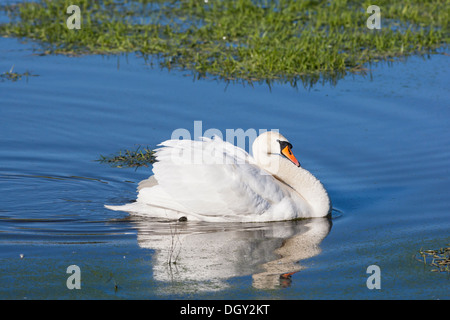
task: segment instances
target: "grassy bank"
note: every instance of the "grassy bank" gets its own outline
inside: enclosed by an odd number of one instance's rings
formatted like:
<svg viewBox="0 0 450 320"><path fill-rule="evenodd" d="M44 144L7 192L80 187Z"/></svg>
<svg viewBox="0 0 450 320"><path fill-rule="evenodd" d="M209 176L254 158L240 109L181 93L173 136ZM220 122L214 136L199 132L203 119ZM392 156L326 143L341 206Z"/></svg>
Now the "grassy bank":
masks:
<svg viewBox="0 0 450 320"><path fill-rule="evenodd" d="M448 44L448 11L450 1L422 0L397 1L377 0L381 13L381 29L370 30L365 24L371 14L365 11L372 3L368 1L335 0L331 1L308 0L304 1L234 0L186 0L182 1L142 0L42 0L18 5L5 5L1 8L10 16L10 22L0 25L0 35L10 37L21 37L39 41L43 53L84 54L105 54L136 53L165 68L189 70L197 76L210 76L226 80L261 81L314 82L320 79L335 80L349 72L362 71L367 63L417 53L426 53ZM81 30L67 28L66 21L70 15L66 11L70 4L78 5L81 10Z"/></svg>

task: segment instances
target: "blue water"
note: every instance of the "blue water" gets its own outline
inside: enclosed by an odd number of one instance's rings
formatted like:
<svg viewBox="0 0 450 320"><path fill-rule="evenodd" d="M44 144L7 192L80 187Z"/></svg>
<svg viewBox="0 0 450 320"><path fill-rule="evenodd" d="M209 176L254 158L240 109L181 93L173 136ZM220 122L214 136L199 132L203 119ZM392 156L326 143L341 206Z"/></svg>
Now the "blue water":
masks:
<svg viewBox="0 0 450 320"><path fill-rule="evenodd" d="M450 216L449 179L450 150L449 57L441 53L428 58L411 57L405 61L370 66L371 76L349 75L333 86L319 84L308 90L280 84L246 86L209 79L194 81L189 72L167 71L147 66L143 60L133 55L117 57L88 56L76 57L35 55L33 43L21 43L15 39L0 38L0 71L30 72L38 76L0 82L0 299L181 299L449 299L448 273L436 273L415 258L419 249L435 249L449 245ZM184 128L194 133L194 121L201 121L203 132L214 127L225 134L226 129L279 129L294 145L296 156L304 166L322 181L329 193L335 208L332 219L259 224L233 224L179 223L139 218L105 209L103 204L122 204L135 199L137 183L151 175L151 168L120 169L96 162L99 157L139 145L152 147L169 138L175 129ZM78 265L81 271L81 290L69 290L66 285L69 265ZM381 289L368 289L366 269L375 264L381 269ZM280 274L295 272L290 278L280 280Z"/></svg>

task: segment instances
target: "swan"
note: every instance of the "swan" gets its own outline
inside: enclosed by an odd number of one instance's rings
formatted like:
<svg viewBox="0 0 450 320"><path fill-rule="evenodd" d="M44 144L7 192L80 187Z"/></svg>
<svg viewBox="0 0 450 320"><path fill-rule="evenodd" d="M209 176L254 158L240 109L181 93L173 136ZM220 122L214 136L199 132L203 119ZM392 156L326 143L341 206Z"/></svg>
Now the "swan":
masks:
<svg viewBox="0 0 450 320"><path fill-rule="evenodd" d="M292 152L293 146L283 135L274 131L268 131L259 135L252 144L252 156L242 149L215 136L211 139L205 137L200 140L167 140L157 146L161 147L155 150L156 161L153 165L153 175L139 183L137 201L119 206L106 205L107 209L118 210L150 217L177 219L184 217L189 220L219 222L235 221L240 222L255 222L278 221L329 216L331 212L331 202L327 192L321 182L308 171L302 167Z"/></svg>

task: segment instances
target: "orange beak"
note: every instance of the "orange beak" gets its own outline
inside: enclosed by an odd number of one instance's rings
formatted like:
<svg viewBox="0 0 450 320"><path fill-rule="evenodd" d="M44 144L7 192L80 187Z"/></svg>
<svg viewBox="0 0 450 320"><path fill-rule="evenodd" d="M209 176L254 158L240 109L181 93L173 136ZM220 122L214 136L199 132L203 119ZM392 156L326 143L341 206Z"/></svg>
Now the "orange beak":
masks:
<svg viewBox="0 0 450 320"><path fill-rule="evenodd" d="M296 159L291 150L289 147L290 146L286 146L281 152L283 155L298 167L300 167L300 164L298 160Z"/></svg>

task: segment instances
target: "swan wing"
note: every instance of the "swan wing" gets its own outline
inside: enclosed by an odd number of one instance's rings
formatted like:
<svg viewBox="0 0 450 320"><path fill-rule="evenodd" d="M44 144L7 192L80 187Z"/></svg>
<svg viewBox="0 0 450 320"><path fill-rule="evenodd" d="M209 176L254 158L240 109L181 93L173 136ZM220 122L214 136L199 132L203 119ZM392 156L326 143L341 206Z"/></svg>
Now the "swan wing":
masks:
<svg viewBox="0 0 450 320"><path fill-rule="evenodd" d="M254 159L245 151L216 137L212 139L203 138L199 141L185 140L169 140L162 143L160 148L156 150L156 162L153 167L154 176L159 187L158 194L165 195L159 199L153 191L154 187L141 189L137 201L152 205L170 207L169 202L173 202L172 206L177 209L184 208L187 212L195 215L227 217L253 215L260 215L267 211L275 203L279 203L286 195L286 191L278 180L256 165Z"/></svg>

